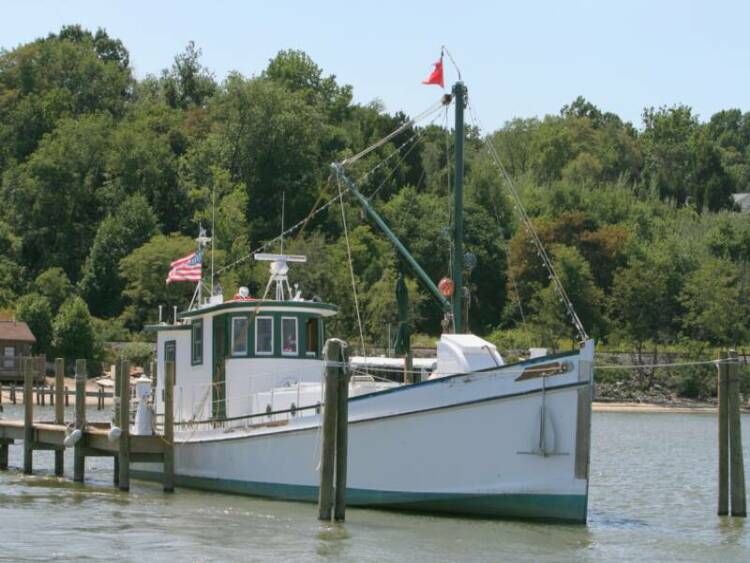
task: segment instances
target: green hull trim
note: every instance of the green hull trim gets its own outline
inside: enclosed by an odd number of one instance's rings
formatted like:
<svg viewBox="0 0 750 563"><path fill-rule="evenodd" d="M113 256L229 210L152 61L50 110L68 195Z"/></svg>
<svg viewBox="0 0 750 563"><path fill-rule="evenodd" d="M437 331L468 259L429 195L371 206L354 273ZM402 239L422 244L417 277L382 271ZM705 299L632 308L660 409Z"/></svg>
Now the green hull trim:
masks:
<svg viewBox="0 0 750 563"><path fill-rule="evenodd" d="M347 505L363 507L493 518L510 518L585 523L587 499L585 495L525 494L492 494L414 493L347 488ZM175 485L181 487L291 501L318 502L318 486L296 485L195 477L175 474ZM160 481L163 475L159 472L132 470L131 476L138 479Z"/></svg>

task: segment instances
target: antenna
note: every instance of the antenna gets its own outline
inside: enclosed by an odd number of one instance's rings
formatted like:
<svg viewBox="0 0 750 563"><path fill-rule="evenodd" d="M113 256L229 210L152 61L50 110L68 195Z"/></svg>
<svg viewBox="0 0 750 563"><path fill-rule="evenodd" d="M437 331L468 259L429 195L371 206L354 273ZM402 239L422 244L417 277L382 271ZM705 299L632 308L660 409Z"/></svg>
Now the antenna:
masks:
<svg viewBox="0 0 750 563"><path fill-rule="evenodd" d="M281 221L280 250L280 254L283 255L284 253L284 234L285 212L285 190L282 194L282 200Z"/></svg>
<svg viewBox="0 0 750 563"><path fill-rule="evenodd" d="M210 296L213 297L214 293L214 257L215 235L215 183L212 186L212 215L211 232L212 232L211 239L211 279Z"/></svg>

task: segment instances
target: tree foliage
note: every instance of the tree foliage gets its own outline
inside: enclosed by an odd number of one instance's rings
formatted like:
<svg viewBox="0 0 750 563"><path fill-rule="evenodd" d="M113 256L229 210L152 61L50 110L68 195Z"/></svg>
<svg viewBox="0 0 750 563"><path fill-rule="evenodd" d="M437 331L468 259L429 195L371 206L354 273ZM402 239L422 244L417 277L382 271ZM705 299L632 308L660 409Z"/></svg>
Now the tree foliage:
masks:
<svg viewBox="0 0 750 563"><path fill-rule="evenodd" d="M164 285L169 262L194 250L198 224L213 229L216 279L228 297L244 284L256 295L266 286L267 266L248 259L249 252L274 239L285 225L305 224L285 239L285 249L310 255L309 263L292 270L304 293L340 305L332 331L347 338L360 337L348 261L351 254L364 334L369 343L383 342L387 324L395 321L393 287L400 271L406 273L415 331L438 334L443 312L386 240L346 195L320 215L313 212L340 194L330 175L330 164L357 153L409 121L405 113L385 111L380 102L354 103L352 88L326 72L303 51L284 49L249 77L235 72L220 81L201 63L201 51L192 41L161 74L134 80L127 47L103 30L92 32L75 25L0 54L0 255L0 307L13 307L40 331L39 350L77 355L96 352L88 328L116 340L156 319L158 305L185 307L193 292L192 284ZM465 276L471 293L470 328L480 334L503 331L551 342L573 335L570 322L522 222L514 211L504 182L483 142L494 144L587 330L602 340L661 345L691 338L722 345L741 343L749 337L746 317L747 263L750 258L750 222L733 208L732 193L750 192L750 114L730 107L703 122L688 105L644 109L642 123L633 125L580 96L550 115L517 118L483 133L469 126L466 139L465 210L466 252L472 255ZM348 168L348 174L435 281L450 273L453 134L434 122L411 125ZM341 212L347 219L348 249Z"/></svg>

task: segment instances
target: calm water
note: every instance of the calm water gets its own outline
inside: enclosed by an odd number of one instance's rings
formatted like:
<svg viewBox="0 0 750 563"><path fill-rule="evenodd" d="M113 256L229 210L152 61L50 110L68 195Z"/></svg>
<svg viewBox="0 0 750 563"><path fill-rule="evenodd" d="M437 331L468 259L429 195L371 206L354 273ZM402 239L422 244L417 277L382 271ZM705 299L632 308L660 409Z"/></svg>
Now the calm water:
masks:
<svg viewBox="0 0 750 563"><path fill-rule="evenodd" d="M179 489L175 495L164 495L157 484L134 482L130 494L116 492L110 485L111 461L96 458L87 462L87 483L84 487L49 475L53 456L47 452L35 453L36 476L24 477L18 469L0 473L0 561L52 560L201 561L333 560L352 561L477 561L526 560L530 561L609 560L750 561L750 522L716 517L716 423L714 415L595 413L593 421L592 474L590 492L590 517L588 526L537 524L409 515L349 508L344 526L320 526L314 505L259 500ZM746 468L750 463L750 416L743 417ZM21 463L21 448L11 447L11 464L17 468ZM22 417L6 405L6 418Z"/></svg>

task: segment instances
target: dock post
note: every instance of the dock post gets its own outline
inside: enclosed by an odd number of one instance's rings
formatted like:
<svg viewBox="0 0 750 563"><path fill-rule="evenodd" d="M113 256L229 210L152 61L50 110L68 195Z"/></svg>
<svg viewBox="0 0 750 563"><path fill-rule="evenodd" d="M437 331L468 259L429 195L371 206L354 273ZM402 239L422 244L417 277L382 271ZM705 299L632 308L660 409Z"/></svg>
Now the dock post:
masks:
<svg viewBox="0 0 750 563"><path fill-rule="evenodd" d="M10 401L15 405L17 402L16 391L16 387L15 383L12 383L10 389Z"/></svg>
<svg viewBox="0 0 750 563"><path fill-rule="evenodd" d="M129 363L127 360L120 360L121 368L119 381L120 391L119 426L121 430L121 434L119 440L119 473L118 486L121 491L129 491L130 448L129 432L130 428L130 414L129 410L130 390Z"/></svg>
<svg viewBox="0 0 750 563"><path fill-rule="evenodd" d="M741 425L739 391L739 375L738 371L739 363L736 350L729 350L729 362L727 366L729 387L728 392L728 412L729 444L730 456L729 473L731 504L731 516L747 517L744 466L741 433Z"/></svg>
<svg viewBox="0 0 750 563"><path fill-rule="evenodd" d="M64 386L64 401L65 407L68 407L69 405L69 390L67 386Z"/></svg>
<svg viewBox="0 0 750 563"><path fill-rule="evenodd" d="M120 399L120 384L122 371L121 358L117 358L114 365L114 372L113 376L114 380L113 393L113 406L112 425L119 427ZM113 457L114 462L113 473L113 481L115 486L119 486L119 455Z"/></svg>
<svg viewBox="0 0 750 563"><path fill-rule="evenodd" d="M718 425L719 457L718 464L719 476L718 507L717 514L720 516L728 514L729 497L728 493L729 489L729 450L728 421L728 387L727 352L720 352L719 356L717 393L718 397Z"/></svg>
<svg viewBox="0 0 750 563"><path fill-rule="evenodd" d="M346 495L348 448L348 407L349 385L348 356L346 345L342 343L340 358L341 365L338 369L337 379L338 377L336 440L335 487L335 497L334 520L344 522L346 509Z"/></svg>
<svg viewBox="0 0 750 563"><path fill-rule="evenodd" d="M86 360L77 358L75 370L75 428L84 432L86 423L86 377L87 371ZM83 435L74 446L74 481L79 482L84 482L85 466L85 456L84 452L85 442Z"/></svg>
<svg viewBox="0 0 750 563"><path fill-rule="evenodd" d="M0 439L0 470L8 470L9 450L9 444L13 442L11 440Z"/></svg>
<svg viewBox="0 0 750 563"><path fill-rule="evenodd" d="M176 367L174 362L166 362L165 366L164 423L164 432L163 477L164 481L163 488L164 492L174 492L174 393L175 371Z"/></svg>
<svg viewBox="0 0 750 563"><path fill-rule="evenodd" d="M30 358L23 358L22 362L24 377L24 455L23 470L25 474L31 474L33 469L33 438L34 434L33 421L33 402L32 398L33 390L33 372Z"/></svg>
<svg viewBox="0 0 750 563"><path fill-rule="evenodd" d="M64 358L55 358L55 373L54 398L51 402L54 404L55 410L54 420L56 425L64 425L64 401L63 397L64 379ZM64 472L64 448L55 450L54 472L56 476L62 476Z"/></svg>
<svg viewBox="0 0 750 563"><path fill-rule="evenodd" d="M337 339L328 339L325 344L323 352L325 361L325 389L322 428L322 443L320 469L320 481L318 506L319 512L318 519L330 522L334 498L334 483L336 436L338 380L342 341Z"/></svg>

